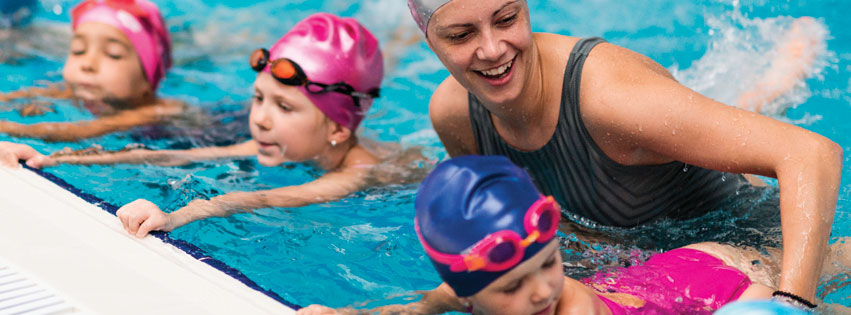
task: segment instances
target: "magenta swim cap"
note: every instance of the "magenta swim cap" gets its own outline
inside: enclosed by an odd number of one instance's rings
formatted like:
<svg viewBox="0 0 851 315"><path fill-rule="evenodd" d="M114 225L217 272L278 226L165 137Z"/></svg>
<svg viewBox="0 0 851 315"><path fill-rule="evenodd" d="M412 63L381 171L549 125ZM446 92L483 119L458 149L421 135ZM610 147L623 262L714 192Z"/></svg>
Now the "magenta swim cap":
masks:
<svg viewBox="0 0 851 315"><path fill-rule="evenodd" d="M269 59L274 60L282 58L288 58L297 63L311 81L327 84L332 84L342 81L352 86L356 91L363 92L379 88L383 77L383 60L378 41L371 33L353 18L342 18L326 13L318 13L308 17L298 23L271 47ZM356 106L351 97L338 93L324 93L318 94L310 93L302 86L297 87L330 119L354 131L362 120L372 104L372 99L360 99L360 106ZM264 71L270 72L268 65Z"/></svg>
<svg viewBox="0 0 851 315"><path fill-rule="evenodd" d="M81 23L94 22L106 24L117 28L125 34L135 49L139 57L147 78L153 90L157 89L159 83L164 77L167 69L171 67L171 41L162 16L157 6L152 2L145 0L86 0L77 5L72 12L72 29L76 30Z"/></svg>

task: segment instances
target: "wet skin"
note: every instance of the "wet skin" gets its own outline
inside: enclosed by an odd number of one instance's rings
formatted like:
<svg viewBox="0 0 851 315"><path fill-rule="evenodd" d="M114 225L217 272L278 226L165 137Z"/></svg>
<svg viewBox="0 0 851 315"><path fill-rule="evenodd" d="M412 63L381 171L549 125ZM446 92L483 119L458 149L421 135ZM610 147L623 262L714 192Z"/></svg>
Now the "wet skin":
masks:
<svg viewBox="0 0 851 315"><path fill-rule="evenodd" d="M842 149L835 143L817 134L761 115L727 106L697 93L676 82L667 70L645 56L611 44L600 44L590 53L583 69L579 100L582 120L593 140L608 157L622 165L653 165L676 161L720 171L754 174L777 178L780 184L781 216L785 252L779 288L812 299L815 292L817 279L826 248L836 203L842 164ZM501 0L453 0L437 10L428 26L427 42L451 74L435 91L430 104L430 116L435 129L450 155L455 156L478 153L469 118L467 93L473 93L491 113L495 129L506 142L518 150L534 151L546 144L555 132L560 105L563 74L569 54L578 39L554 34L532 34L525 1ZM508 73L496 79L483 75L485 71L492 72L511 60L515 60Z"/></svg>

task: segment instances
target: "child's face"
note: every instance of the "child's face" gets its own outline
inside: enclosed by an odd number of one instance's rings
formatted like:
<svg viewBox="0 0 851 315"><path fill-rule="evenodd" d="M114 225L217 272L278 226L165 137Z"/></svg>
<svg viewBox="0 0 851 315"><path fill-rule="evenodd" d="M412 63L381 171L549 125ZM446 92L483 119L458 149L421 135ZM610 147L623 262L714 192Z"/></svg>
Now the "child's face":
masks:
<svg viewBox="0 0 851 315"><path fill-rule="evenodd" d="M296 87L283 85L266 72L260 72L254 84L255 92L252 102L250 116L250 130L253 138L258 144L258 160L260 164L268 166L277 165L287 161L301 162L315 160L328 148L331 134L335 127L334 123L329 119L302 93Z"/></svg>
<svg viewBox="0 0 851 315"><path fill-rule="evenodd" d="M470 298L475 313L494 314L521 314L550 315L555 313L561 295L564 282L564 276L561 257L557 241L553 240L535 255L498 279Z"/></svg>
<svg viewBox="0 0 851 315"><path fill-rule="evenodd" d="M105 101L113 101L134 104L144 99L152 93L151 87L145 76L140 60L133 46L123 32L117 28L105 24L91 22L78 25L71 42L70 52L63 70L63 77L76 97L86 100Z"/></svg>

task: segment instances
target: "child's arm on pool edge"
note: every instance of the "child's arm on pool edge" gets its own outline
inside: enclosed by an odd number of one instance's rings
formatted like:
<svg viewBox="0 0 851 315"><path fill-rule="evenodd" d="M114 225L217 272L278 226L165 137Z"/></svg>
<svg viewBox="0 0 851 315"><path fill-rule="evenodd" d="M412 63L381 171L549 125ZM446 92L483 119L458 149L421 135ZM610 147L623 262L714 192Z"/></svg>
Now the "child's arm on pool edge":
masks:
<svg viewBox="0 0 851 315"><path fill-rule="evenodd" d="M255 155L257 151L256 143L252 140L243 143L222 147L215 147L197 148L185 150L156 150L136 149L121 151L77 155L57 152L49 156L41 154L29 146L10 142L0 142L0 164L9 167L17 167L18 160L25 160L28 166L38 168L54 166L58 164L74 164L85 165L98 164L102 165L113 164L149 164L165 166L174 166L183 165L198 161L249 156Z"/></svg>
<svg viewBox="0 0 851 315"><path fill-rule="evenodd" d="M305 184L278 188L269 190L250 192L233 192L214 197L209 200L195 199L185 206L171 213L164 213L158 206L144 199L139 199L124 206L118 210L117 215L128 232L138 237L143 237L153 230L169 231L194 221L212 217L222 217L263 208L293 208L340 199L367 186L367 177L370 171L369 167L350 167L337 171L332 171L313 181Z"/></svg>

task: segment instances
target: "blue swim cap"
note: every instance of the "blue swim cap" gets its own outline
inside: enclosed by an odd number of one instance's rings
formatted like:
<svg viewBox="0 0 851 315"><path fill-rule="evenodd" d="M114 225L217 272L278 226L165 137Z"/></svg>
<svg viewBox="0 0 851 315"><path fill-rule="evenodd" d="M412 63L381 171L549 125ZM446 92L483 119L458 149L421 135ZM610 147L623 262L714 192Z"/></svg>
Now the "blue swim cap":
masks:
<svg viewBox="0 0 851 315"><path fill-rule="evenodd" d="M511 230L523 237L527 236L524 224L524 218L528 210L541 196L527 173L502 156L465 156L448 160L438 165L425 179L419 189L415 204L416 210L416 220L423 242L435 250L447 254L460 254L492 233L504 230ZM441 263L430 257L442 280L450 286L459 297L467 297L475 294L514 267L499 272L477 271L452 272L448 265ZM534 242L526 248L522 261L529 259L549 243L548 241L542 243Z"/></svg>
<svg viewBox="0 0 851 315"><path fill-rule="evenodd" d="M714 313L714 315L808 315L809 313L805 311L780 303L768 300L759 300L757 301L746 301L736 302L726 305Z"/></svg>
<svg viewBox="0 0 851 315"><path fill-rule="evenodd" d="M0 25L5 27L10 26L18 26L27 24L31 19L35 12L37 1L35 0L0 0Z"/></svg>

